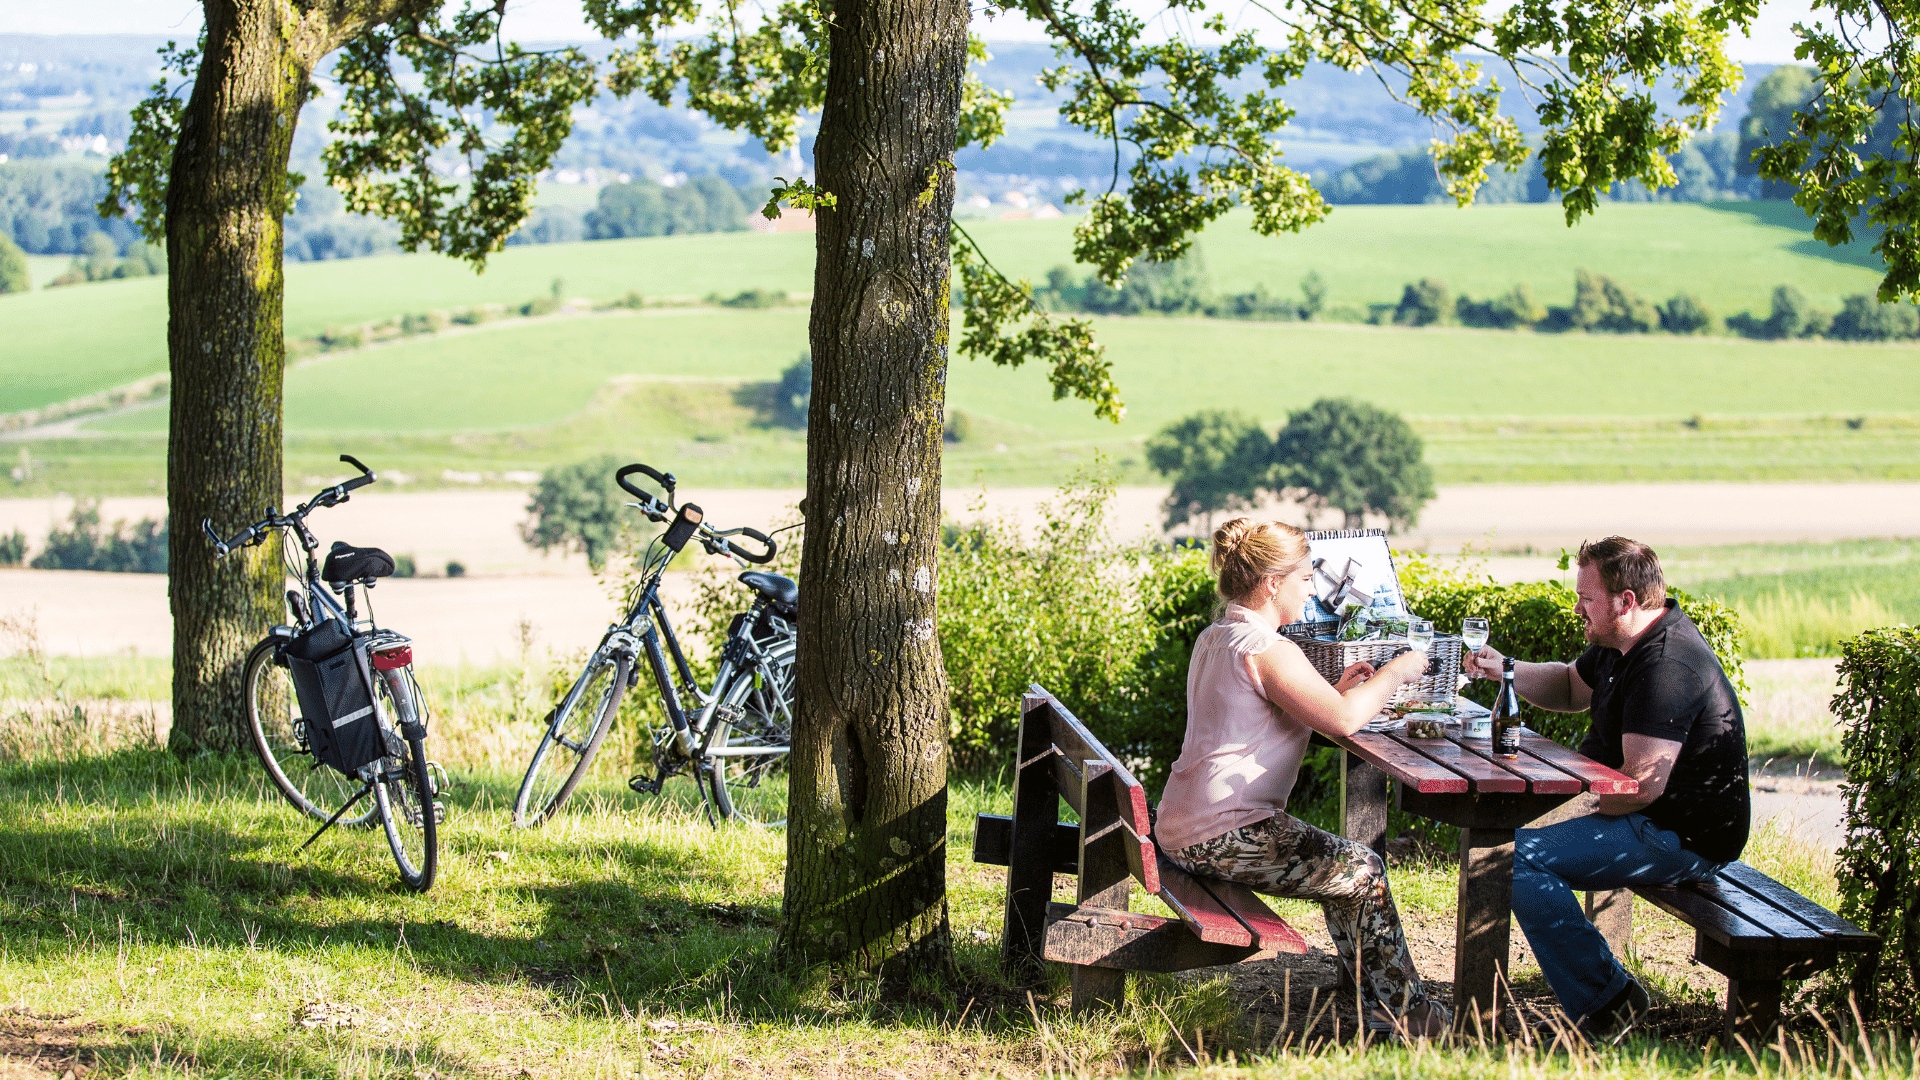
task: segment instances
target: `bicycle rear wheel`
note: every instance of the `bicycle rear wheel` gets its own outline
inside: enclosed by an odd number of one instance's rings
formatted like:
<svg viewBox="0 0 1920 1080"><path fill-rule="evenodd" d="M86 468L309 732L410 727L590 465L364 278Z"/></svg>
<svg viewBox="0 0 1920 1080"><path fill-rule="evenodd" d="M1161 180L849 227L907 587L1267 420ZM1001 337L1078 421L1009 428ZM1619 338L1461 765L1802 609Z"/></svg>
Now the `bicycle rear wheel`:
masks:
<svg viewBox="0 0 1920 1080"><path fill-rule="evenodd" d="M791 739L795 699L794 672L795 642L786 638L766 649L766 662L761 668L740 671L720 693L720 704L713 709L707 781L715 810L720 818L768 826L784 825L787 808L786 761Z"/></svg>
<svg viewBox="0 0 1920 1080"><path fill-rule="evenodd" d="M404 883L414 891L423 892L430 888L437 869L437 830L440 812L434 793L423 737L405 737L406 756L383 759L381 777L375 786L376 807L390 848Z"/></svg>
<svg viewBox="0 0 1920 1080"><path fill-rule="evenodd" d="M627 686L632 660L597 655L550 717L547 729L532 758L514 803L514 823L522 828L542 824L563 805L584 778L608 730Z"/></svg>
<svg viewBox="0 0 1920 1080"><path fill-rule="evenodd" d="M315 820L325 821L360 791L360 783L317 760L310 746L290 672L279 654L285 642L270 637L254 647L245 663L243 683L249 730L257 754L275 786L294 807ZM371 822L377 808L363 803L355 816L343 818L339 824L359 826Z"/></svg>

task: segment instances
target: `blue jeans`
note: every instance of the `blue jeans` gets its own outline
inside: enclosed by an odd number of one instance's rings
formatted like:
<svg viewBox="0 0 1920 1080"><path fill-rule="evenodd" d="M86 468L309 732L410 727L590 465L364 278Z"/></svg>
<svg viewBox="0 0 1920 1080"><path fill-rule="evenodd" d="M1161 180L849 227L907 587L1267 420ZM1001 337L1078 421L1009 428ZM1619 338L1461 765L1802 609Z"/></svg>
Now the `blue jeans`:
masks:
<svg viewBox="0 0 1920 1080"><path fill-rule="evenodd" d="M1597 929L1587 919L1575 891L1608 890L1639 884L1677 884L1711 877L1721 866L1681 847L1677 833L1659 827L1640 813L1619 817L1590 815L1541 829L1524 829L1516 831L1512 907L1517 919L1563 1009L1576 1021L1587 1019L1625 989L1630 979Z"/></svg>

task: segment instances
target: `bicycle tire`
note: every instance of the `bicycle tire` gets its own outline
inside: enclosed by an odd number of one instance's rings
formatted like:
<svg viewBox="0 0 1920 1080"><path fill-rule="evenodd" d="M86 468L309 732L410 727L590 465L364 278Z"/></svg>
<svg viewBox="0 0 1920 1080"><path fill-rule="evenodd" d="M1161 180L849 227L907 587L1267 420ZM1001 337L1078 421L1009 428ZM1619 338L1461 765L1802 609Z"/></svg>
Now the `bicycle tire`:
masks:
<svg viewBox="0 0 1920 1080"><path fill-rule="evenodd" d="M243 688L250 738L270 780L286 800L305 815L323 823L362 789L360 783L317 760L302 734L297 696L287 667L276 659L285 641L269 637L252 648L243 670ZM368 825L378 811L369 804L355 816L342 818L339 824L353 826Z"/></svg>
<svg viewBox="0 0 1920 1080"><path fill-rule="evenodd" d="M713 806L718 818L772 827L785 823L786 802L783 787L778 794L765 782L783 774L793 725L795 641L787 637L765 650L767 661L763 668L740 670L718 696L721 704L714 709L709 747L746 748L781 747L781 753L747 756L710 756L707 778Z"/></svg>
<svg viewBox="0 0 1920 1080"><path fill-rule="evenodd" d="M563 806L585 776L608 730L628 683L632 662L630 658L601 656L590 663L553 714L525 774L514 804L514 824L524 829L542 824ZM610 678L610 684L595 688L602 678ZM569 729L579 734L573 739L565 738Z"/></svg>
<svg viewBox="0 0 1920 1080"><path fill-rule="evenodd" d="M415 892L426 892L434 882L437 866L437 838L439 813L427 760L423 736L405 736L406 757L383 759L380 779L375 785L376 808L403 883Z"/></svg>

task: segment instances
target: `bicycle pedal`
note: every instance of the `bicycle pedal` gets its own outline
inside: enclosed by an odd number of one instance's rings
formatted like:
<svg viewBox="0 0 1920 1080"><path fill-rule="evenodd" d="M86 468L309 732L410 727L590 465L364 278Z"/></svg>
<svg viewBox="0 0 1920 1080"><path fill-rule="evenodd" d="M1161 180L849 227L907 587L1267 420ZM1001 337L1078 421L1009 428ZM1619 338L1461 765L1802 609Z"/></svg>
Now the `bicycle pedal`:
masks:
<svg viewBox="0 0 1920 1080"><path fill-rule="evenodd" d="M628 782L629 788L637 793L649 795L658 795L662 789L665 777L657 779L637 775L630 778Z"/></svg>
<svg viewBox="0 0 1920 1080"><path fill-rule="evenodd" d="M447 809L446 804L436 799L433 804L435 825L440 825L445 823L447 816Z"/></svg>

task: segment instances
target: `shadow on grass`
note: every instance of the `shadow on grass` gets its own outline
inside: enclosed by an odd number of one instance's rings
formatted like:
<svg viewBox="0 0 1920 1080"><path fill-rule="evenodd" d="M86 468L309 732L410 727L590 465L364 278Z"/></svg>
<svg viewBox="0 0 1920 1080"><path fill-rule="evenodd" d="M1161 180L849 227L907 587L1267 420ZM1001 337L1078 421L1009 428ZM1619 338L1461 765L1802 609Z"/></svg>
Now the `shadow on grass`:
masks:
<svg viewBox="0 0 1920 1080"><path fill-rule="evenodd" d="M1880 273L1885 271L1883 259L1871 249L1879 234L1876 228L1862 217L1853 223L1855 241L1834 247L1812 236L1813 222L1792 202L1781 200L1758 200L1741 202L1718 202L1706 204L1712 210L1745 218L1756 223L1790 230L1806 235L1803 239L1782 246L1787 250L1806 256L1864 268Z"/></svg>
<svg viewBox="0 0 1920 1080"><path fill-rule="evenodd" d="M260 949L309 959L346 974L397 951L424 974L536 993L556 1012L576 1016L667 1012L809 1025L849 1019L940 1027L961 1014L996 1028L1031 1028L1025 995L999 979L991 952L972 943L960 949L960 979L952 985L920 984L905 993L791 976L771 959L779 921L778 899L742 876L765 871L729 862L729 845L610 835L606 828L523 834L507 839L480 818L506 819L503 811L469 814L474 804L502 806L500 783L468 779L455 786L441 866L454 868L425 896L400 887L378 830L334 835L296 859L290 852L312 826L279 801L250 758L211 756L184 761L160 750L128 750L97 758L0 766L0 929L15 963L110 970L127 942L199 955ZM693 813L682 826L703 841L710 827Z"/></svg>

